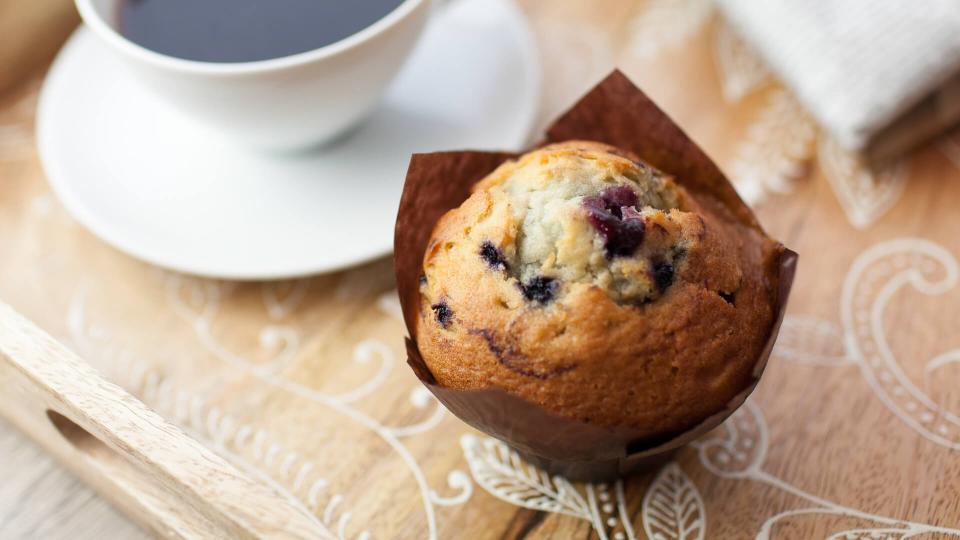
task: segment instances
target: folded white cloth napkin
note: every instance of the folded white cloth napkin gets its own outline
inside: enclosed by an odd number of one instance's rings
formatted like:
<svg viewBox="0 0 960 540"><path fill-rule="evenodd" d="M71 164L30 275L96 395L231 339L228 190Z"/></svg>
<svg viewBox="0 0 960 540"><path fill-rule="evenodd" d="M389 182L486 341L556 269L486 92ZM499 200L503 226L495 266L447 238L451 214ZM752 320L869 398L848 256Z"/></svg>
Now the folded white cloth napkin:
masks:
<svg viewBox="0 0 960 540"><path fill-rule="evenodd" d="M910 109L932 95L960 70L960 0L717 0L727 19L748 43L752 44L771 68L840 144L852 149L862 149L882 130Z"/></svg>

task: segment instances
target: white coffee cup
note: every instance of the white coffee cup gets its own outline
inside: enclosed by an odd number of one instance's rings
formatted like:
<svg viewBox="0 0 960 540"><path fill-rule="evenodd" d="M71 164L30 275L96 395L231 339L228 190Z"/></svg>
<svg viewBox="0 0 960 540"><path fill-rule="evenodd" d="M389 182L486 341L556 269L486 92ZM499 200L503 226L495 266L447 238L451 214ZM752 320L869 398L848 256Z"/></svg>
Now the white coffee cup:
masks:
<svg viewBox="0 0 960 540"><path fill-rule="evenodd" d="M145 48L125 38L117 29L116 15L121 0L74 0L83 19L93 33L117 53L142 83L190 116L215 128L226 136L253 147L268 149L290 150L321 144L348 130L371 112L413 48L431 12L431 0L406 0L385 17L347 38L324 47L285 57L251 62L227 63L193 61L165 55Z"/></svg>

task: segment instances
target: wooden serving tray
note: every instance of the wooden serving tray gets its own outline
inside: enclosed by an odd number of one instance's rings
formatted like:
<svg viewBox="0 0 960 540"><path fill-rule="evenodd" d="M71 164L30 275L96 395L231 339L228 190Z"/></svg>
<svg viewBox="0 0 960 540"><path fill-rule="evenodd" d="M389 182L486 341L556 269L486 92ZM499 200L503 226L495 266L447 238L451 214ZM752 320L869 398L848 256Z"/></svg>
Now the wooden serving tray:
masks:
<svg viewBox="0 0 960 540"><path fill-rule="evenodd" d="M617 64L683 126L729 173L771 234L801 254L801 262L780 340L758 391L725 425L683 450L664 468L609 484L574 484L531 468L502 444L470 429L440 408L404 365L402 325L387 258L342 273L289 282L235 283L198 279L155 269L114 251L77 226L51 196L33 149L32 122L36 85L18 88L0 102L0 297L82 357L83 362L4 305L0 315L0 411L136 520L166 537L513 538L947 538L960 536L960 295L957 258L960 254L960 135L949 136L879 170L869 170L822 135L795 101L720 21L707 0L570 2L523 0L541 44L545 78L542 122L548 121Z"/></svg>

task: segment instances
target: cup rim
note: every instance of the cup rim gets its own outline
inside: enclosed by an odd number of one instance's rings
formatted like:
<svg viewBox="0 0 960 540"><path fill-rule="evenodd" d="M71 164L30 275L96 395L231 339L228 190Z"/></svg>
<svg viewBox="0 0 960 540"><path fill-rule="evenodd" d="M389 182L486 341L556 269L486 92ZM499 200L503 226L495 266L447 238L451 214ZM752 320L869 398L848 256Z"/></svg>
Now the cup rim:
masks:
<svg viewBox="0 0 960 540"><path fill-rule="evenodd" d="M405 0L390 12L365 28L340 40L324 46L291 55L268 59L242 62L215 62L191 60L160 53L142 46L128 39L104 19L93 5L93 0L75 0L75 4L80 15L85 24L109 43L135 59L163 68L188 73L227 75L238 75L267 72L299 66L334 56L357 47L402 21L428 0Z"/></svg>

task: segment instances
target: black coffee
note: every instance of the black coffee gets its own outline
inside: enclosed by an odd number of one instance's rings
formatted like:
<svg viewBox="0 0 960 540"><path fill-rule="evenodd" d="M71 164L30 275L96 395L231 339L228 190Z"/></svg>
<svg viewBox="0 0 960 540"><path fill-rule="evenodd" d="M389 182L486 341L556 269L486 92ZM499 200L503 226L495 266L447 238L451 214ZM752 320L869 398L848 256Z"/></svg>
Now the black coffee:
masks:
<svg viewBox="0 0 960 540"><path fill-rule="evenodd" d="M242 62L277 58L307 51L337 42L369 26L394 10L404 0L120 0L119 27L121 34L139 45L157 52L186 59L213 62Z"/></svg>

